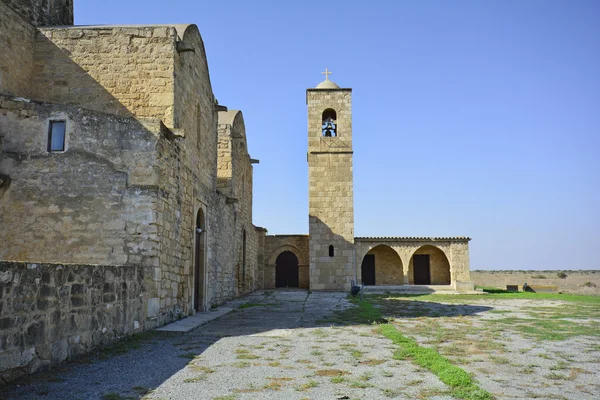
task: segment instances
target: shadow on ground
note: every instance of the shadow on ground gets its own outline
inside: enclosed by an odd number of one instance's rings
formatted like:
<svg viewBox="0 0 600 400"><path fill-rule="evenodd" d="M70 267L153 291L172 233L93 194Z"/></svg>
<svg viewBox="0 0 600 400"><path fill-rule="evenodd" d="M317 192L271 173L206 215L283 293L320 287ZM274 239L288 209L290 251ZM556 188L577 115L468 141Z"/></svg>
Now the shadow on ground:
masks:
<svg viewBox="0 0 600 400"><path fill-rule="evenodd" d="M335 325L356 325L365 322L358 317L346 318L345 315L353 315L347 293L292 291L279 291L255 293L240 299L235 310L193 331L183 334L148 332L139 337L126 340L81 359L65 364L45 373L29 376L0 389L0 399L113 399L140 398L148 391L158 387L187 366L189 362L202 354L211 346L223 338L232 336L267 335L278 335L292 329L330 326ZM417 301L396 298L384 299L369 298L382 312L384 318L444 317L471 315L488 311L490 307Z"/></svg>

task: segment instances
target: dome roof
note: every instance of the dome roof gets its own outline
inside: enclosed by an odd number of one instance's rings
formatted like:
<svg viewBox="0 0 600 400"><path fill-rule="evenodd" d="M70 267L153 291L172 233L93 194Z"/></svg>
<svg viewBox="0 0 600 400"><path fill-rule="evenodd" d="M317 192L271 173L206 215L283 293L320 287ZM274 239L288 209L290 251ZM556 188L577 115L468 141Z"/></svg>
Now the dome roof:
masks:
<svg viewBox="0 0 600 400"><path fill-rule="evenodd" d="M327 79L323 81L316 86L317 89L340 89L340 88L337 84L332 81L328 79Z"/></svg>

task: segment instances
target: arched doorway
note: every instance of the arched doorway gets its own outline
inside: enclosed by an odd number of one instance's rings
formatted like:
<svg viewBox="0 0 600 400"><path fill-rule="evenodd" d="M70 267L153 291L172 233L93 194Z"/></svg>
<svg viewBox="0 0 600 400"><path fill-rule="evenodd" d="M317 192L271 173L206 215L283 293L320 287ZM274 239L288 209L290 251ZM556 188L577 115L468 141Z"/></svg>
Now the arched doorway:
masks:
<svg viewBox="0 0 600 400"><path fill-rule="evenodd" d="M295 254L290 251L284 251L276 258L275 283L275 287L299 287L299 264L298 259Z"/></svg>
<svg viewBox="0 0 600 400"><path fill-rule="evenodd" d="M205 254L206 245L205 216L201 208L198 212L196 220L195 237L195 249L194 272L194 310L199 311L205 311Z"/></svg>
<svg viewBox="0 0 600 400"><path fill-rule="evenodd" d="M384 245L378 245L369 250L367 254L365 255L361 264L361 282L365 285L400 285L404 284L404 279L402 262L398 254L391 247Z"/></svg>
<svg viewBox="0 0 600 400"><path fill-rule="evenodd" d="M438 247L430 245L424 245L416 250L411 258L409 268L409 283L417 285L448 285L451 283L450 268L449 262L444 252Z"/></svg>

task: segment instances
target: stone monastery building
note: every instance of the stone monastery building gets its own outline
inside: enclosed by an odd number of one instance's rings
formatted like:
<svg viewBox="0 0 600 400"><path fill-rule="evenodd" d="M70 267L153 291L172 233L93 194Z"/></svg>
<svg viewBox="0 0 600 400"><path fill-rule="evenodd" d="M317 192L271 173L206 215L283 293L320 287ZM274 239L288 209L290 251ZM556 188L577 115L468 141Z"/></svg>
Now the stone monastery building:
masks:
<svg viewBox="0 0 600 400"><path fill-rule="evenodd" d="M196 25L102 26L73 26L73 0L0 0L0 382L48 367L129 334L150 329L218 305L237 296L260 289L286 287L350 291L352 281L369 285L442 285L450 289L471 289L467 238L354 237L352 117L352 90L340 87L328 79L306 91L308 117L309 235L267 235L267 230L252 224L253 166L259 162L248 155L243 113L218 104L212 89L203 41Z"/></svg>

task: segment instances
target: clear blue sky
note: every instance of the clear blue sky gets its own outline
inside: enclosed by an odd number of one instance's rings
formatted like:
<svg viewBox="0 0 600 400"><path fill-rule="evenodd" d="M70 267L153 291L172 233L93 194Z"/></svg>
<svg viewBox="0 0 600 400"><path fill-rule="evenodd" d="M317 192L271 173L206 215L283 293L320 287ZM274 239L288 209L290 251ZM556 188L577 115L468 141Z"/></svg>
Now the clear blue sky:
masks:
<svg viewBox="0 0 600 400"><path fill-rule="evenodd" d="M75 0L75 24L197 23L206 46L213 90L220 103L244 113L251 156L262 161L255 168L254 222L273 233L308 233L307 145L305 89L320 83L325 66L334 72L330 78L343 87L353 87L355 236L471 236L471 269L600 269L600 258L595 248L600 242L600 2L595 0L397 1L169 1L105 0L101 2Z"/></svg>

